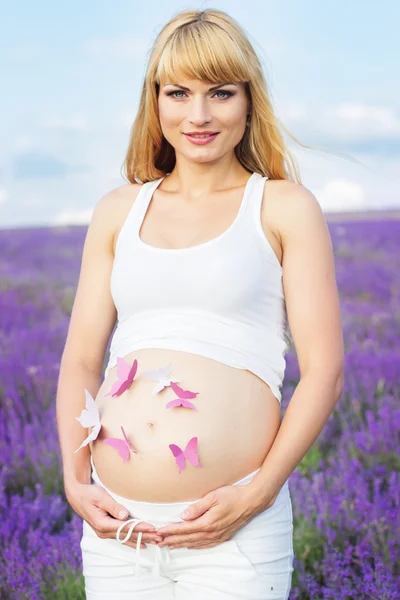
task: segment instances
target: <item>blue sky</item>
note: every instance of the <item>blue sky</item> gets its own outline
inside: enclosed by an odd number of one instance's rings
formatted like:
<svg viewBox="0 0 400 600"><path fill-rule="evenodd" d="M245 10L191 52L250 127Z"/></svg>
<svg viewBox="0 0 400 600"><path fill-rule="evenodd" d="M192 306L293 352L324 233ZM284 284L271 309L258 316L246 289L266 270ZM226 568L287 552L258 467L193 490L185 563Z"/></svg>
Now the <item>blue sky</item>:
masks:
<svg viewBox="0 0 400 600"><path fill-rule="evenodd" d="M57 3L37 0L3 3L0 28L1 120L0 153L0 228L65 224L88 224L96 201L110 190L126 183L120 174L129 138L130 127L135 115L149 50L160 29L178 11L189 8L218 8L231 14L246 31L262 62L276 112L287 129L304 144L321 146L357 158L363 165L324 152L304 149L285 137L298 163L304 185L316 195L324 211L365 210L400 207L400 113L399 40L400 4L394 1L342 0L328 2L305 0L202 2L132 2L122 0Z"/></svg>

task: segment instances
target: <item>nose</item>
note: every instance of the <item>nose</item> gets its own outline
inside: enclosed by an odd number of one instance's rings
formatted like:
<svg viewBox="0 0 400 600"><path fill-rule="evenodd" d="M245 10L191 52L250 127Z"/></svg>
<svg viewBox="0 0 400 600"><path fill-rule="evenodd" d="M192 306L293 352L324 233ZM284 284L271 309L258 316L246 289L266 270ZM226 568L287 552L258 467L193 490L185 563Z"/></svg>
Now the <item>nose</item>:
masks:
<svg viewBox="0 0 400 600"><path fill-rule="evenodd" d="M189 112L189 122L196 126L201 126L205 123L209 123L212 119L208 106L206 99L200 98L194 98Z"/></svg>

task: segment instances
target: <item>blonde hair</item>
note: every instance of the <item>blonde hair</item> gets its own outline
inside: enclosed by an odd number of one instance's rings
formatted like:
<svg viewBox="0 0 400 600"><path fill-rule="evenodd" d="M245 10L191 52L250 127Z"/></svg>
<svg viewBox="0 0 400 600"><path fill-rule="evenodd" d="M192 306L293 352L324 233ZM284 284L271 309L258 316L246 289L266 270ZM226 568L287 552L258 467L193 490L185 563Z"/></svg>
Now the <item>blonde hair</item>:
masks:
<svg viewBox="0 0 400 600"><path fill-rule="evenodd" d="M137 115L131 129L128 149L123 165L127 180L131 183L152 181L172 172L175 165L175 150L163 136L158 114L158 95L160 82L181 77L217 83L228 81L244 83L246 95L251 105L250 125L246 127L245 133L234 151L238 159L245 169L273 179L290 179L302 184L296 162L284 142L281 131L285 131L296 143L305 148L313 148L300 142L280 123L274 111L260 61L243 30L233 18L223 11L209 8L205 10L184 10L175 15L162 29L152 46L143 84Z"/></svg>

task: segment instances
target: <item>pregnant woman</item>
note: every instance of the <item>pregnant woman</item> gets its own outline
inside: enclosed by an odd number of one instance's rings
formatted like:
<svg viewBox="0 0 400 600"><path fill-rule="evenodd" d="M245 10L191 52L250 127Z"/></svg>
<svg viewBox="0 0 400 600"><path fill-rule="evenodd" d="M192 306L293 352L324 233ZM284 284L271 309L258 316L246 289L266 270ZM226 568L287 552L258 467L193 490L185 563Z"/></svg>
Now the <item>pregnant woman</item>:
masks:
<svg viewBox="0 0 400 600"><path fill-rule="evenodd" d="M287 152L272 108L259 60L239 25L224 12L213 10L179 12L161 31L152 50L125 163L129 183L104 195L95 207L84 245L80 276L60 370L57 395L57 417L67 499L83 522L81 545L86 596L90 600L140 599L145 600L284 600L289 597L293 568L293 514L288 479L322 430L341 393L343 381L343 342L331 240L316 196L287 174ZM290 324L301 376L281 423L281 385L285 373L286 325ZM102 381L105 352L115 325L106 372Z"/></svg>

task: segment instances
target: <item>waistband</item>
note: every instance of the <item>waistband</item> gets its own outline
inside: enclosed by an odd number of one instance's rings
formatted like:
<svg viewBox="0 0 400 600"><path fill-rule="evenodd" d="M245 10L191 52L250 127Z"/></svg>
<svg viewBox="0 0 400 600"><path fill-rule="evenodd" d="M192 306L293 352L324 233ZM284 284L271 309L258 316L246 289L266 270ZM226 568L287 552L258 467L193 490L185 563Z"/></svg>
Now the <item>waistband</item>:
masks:
<svg viewBox="0 0 400 600"><path fill-rule="evenodd" d="M201 499L167 503L158 503L134 500L125 498L115 493L105 486L100 479L97 472L92 457L90 457L92 470L91 476L93 481L105 489L113 498L117 502L124 506L132 517L127 519L118 529L116 533L116 540L122 544L128 540L137 524L143 521L152 524L156 527L161 527L173 522L182 522L185 520L180 516L184 509ZM155 560L153 570L153 575L159 575L160 571L160 562L164 553L167 563L170 559L169 550L168 546L160 547L155 544ZM136 547L136 555L134 573L137 578L140 574L139 565L139 561L140 547L142 539L142 532L138 532L138 537ZM261 468L259 468L234 483L233 485L244 485L251 482ZM124 539L120 539L121 530L129 524L129 528Z"/></svg>
<svg viewBox="0 0 400 600"><path fill-rule="evenodd" d="M160 503L132 500L118 495L105 486L100 479L97 472L91 455L90 459L91 463L92 471L91 475L94 482L104 488L111 496L114 500L124 506L128 511L131 517L124 521L118 529L116 533L116 540L123 545L130 537L136 525L142 522L150 523L157 528L175 522L184 522L184 519L180 516L183 510L200 499L167 503ZM165 546L161 548L155 544L155 560L153 570L153 575L159 575L160 571L160 563L163 553L167 563L170 559L169 548ZM136 547L136 555L134 573L137 578L140 574L139 565L139 561L140 547L142 539L142 532L138 532L138 537ZM244 485L250 483L254 478L261 468L258 468L231 485ZM284 496L288 493L288 479L280 491L276 500L279 503ZM125 538L121 540L120 538L121 530L129 525Z"/></svg>
<svg viewBox="0 0 400 600"><path fill-rule="evenodd" d="M169 519L177 522L184 521L180 517L181 512L192 503L196 502L202 498L184 501L160 503L141 501L130 499L120 496L109 489L102 483L96 469L91 454L90 458L92 470L92 478L96 483L102 487L118 502L125 506L129 512L148 516L153 519L158 520L162 520ZM258 468L231 485L244 485L250 483L254 478L260 469Z"/></svg>

